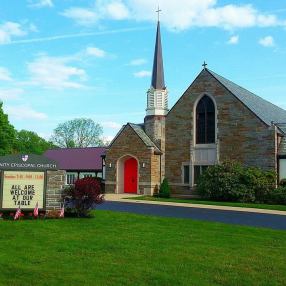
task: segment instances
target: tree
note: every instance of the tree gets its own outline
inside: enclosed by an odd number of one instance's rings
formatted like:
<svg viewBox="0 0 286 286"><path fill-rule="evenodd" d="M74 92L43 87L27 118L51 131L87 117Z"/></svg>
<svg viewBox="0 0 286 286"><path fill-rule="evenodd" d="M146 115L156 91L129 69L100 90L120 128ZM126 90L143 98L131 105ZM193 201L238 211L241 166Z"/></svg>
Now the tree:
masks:
<svg viewBox="0 0 286 286"><path fill-rule="evenodd" d="M104 144L101 138L100 138L103 133L102 127L91 119L83 118L78 118L80 119L75 119L59 124L57 128L54 131L51 139L54 144L60 147L64 148L68 148L81 147L81 148L95 146L99 146Z"/></svg>
<svg viewBox="0 0 286 286"><path fill-rule="evenodd" d="M52 143L47 141L41 137L39 136L34 132L25 130L20 130L22 131L16 132L16 142L15 147L18 153L30 153L37 154L41 155L42 154L47 150L51 148L55 147Z"/></svg>
<svg viewBox="0 0 286 286"><path fill-rule="evenodd" d="M5 155L13 153L14 149L15 139L15 130L13 126L9 123L8 116L3 111L3 107L2 109L3 104L4 103L0 102L0 155Z"/></svg>
<svg viewBox="0 0 286 286"><path fill-rule="evenodd" d="M165 198L169 198L170 196L170 189L168 181L165 177L163 180L163 181L160 186L159 193L159 197Z"/></svg>

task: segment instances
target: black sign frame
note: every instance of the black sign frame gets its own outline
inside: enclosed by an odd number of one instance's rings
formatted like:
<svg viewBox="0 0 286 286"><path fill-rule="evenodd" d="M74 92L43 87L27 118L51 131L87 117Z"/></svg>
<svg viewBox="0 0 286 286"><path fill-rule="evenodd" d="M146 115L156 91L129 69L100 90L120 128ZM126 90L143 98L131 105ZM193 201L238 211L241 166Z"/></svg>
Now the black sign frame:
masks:
<svg viewBox="0 0 286 286"><path fill-rule="evenodd" d="M0 156L0 174L1 172L0 179L0 211L14 211L19 207L11 208L3 208L3 196L4 174L5 171L30 172L44 172L44 180L43 201L43 208L39 208L39 211L46 211L46 204L47 182L47 171L55 171L60 169L57 162L46 157L41 155L31 154L17 154L13 155ZM26 212L33 211L34 207L32 208L26 208L22 210Z"/></svg>

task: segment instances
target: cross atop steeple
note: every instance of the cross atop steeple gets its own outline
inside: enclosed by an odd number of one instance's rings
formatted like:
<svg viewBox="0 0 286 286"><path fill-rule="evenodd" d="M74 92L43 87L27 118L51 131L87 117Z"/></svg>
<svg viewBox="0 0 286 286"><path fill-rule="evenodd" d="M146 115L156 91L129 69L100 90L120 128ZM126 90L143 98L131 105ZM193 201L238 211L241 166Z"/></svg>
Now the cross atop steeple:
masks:
<svg viewBox="0 0 286 286"><path fill-rule="evenodd" d="M204 63L202 65L205 70L207 66L207 64L204 60Z"/></svg>
<svg viewBox="0 0 286 286"><path fill-rule="evenodd" d="M160 12L162 12L162 11L158 5L158 8L156 12L157 14L158 12L158 23L160 20Z"/></svg>

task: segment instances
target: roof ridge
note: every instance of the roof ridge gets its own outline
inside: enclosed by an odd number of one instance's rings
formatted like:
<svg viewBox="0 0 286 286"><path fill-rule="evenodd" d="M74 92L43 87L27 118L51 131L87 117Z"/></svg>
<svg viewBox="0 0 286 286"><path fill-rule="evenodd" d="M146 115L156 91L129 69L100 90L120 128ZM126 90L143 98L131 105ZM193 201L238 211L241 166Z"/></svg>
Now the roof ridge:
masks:
<svg viewBox="0 0 286 286"><path fill-rule="evenodd" d="M66 147L62 148L62 147L47 149L50 150L70 150L81 149L79 150L86 149L91 149L102 148L106 148L106 146L96 146L92 147Z"/></svg>
<svg viewBox="0 0 286 286"><path fill-rule="evenodd" d="M141 139L146 146L150 147L154 147L156 148L161 152L160 148L157 145L148 135L143 128L143 126L141 125L136 124L132 123L128 123L128 125L132 126L131 127ZM135 126L140 128L143 133L144 131L144 134L151 142L153 146L150 146L146 144L148 143L144 141L144 140L133 127L132 125L136 125Z"/></svg>
<svg viewBox="0 0 286 286"><path fill-rule="evenodd" d="M265 99L253 92L244 87L239 84L236 83L231 80L228 79L223 76L222 76L211 70L206 68L206 70L212 74L214 74L219 77L220 77L234 85L235 85L240 88L246 91L256 97L282 110L285 111L284 109L274 104L268 100Z"/></svg>
<svg viewBox="0 0 286 286"><path fill-rule="evenodd" d="M208 69L205 70L212 76L221 84L243 104L261 120L265 125L271 126L273 121L276 123L281 122L286 122L286 110L259 96L243 87L224 77Z"/></svg>

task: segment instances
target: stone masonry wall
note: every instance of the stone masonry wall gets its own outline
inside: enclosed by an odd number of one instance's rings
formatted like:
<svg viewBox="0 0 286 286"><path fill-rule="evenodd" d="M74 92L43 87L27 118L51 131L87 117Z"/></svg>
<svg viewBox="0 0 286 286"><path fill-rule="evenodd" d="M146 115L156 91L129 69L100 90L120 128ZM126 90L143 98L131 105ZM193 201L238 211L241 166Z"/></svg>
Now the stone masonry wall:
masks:
<svg viewBox="0 0 286 286"><path fill-rule="evenodd" d="M65 171L60 170L58 171L47 171L47 180L46 201L46 209L47 211L54 210L59 210L62 206L62 200L61 195L63 188L65 184Z"/></svg>
<svg viewBox="0 0 286 286"><path fill-rule="evenodd" d="M155 184L157 184L159 179L153 169L158 169L158 161L154 158L160 156L152 154L154 153L153 148L148 148L130 126L127 125L121 133L115 140L110 148L106 153L106 183L105 187L106 193L113 193L116 191L117 169L117 164L118 160L124 156L132 156L138 159L139 163L138 169L139 185L139 192L143 194L144 193L152 193ZM152 170L154 172L151 179ZM143 168L143 162L146 165ZM109 166L111 162L111 169ZM152 181L155 180L156 182Z"/></svg>
<svg viewBox="0 0 286 286"><path fill-rule="evenodd" d="M217 107L217 136L219 147L219 155L220 161L229 160L236 160L246 165L259 167L266 169L275 170L276 166L275 141L275 131L274 127L270 127L265 124L222 85L205 70L199 76L187 90L171 110L166 118L166 176L174 189L189 189L189 187L183 186L181 180L182 176L181 171L182 162L190 162L190 148L193 144L194 132L193 126L194 118L194 102L203 94L211 95L215 100Z"/></svg>
<svg viewBox="0 0 286 286"><path fill-rule="evenodd" d="M166 116L161 116L163 115L157 116L159 115L155 116L146 116L144 120L144 125L146 134L147 134L163 153L161 156L161 163L162 165L161 170L162 178L164 178L165 174L165 128Z"/></svg>

